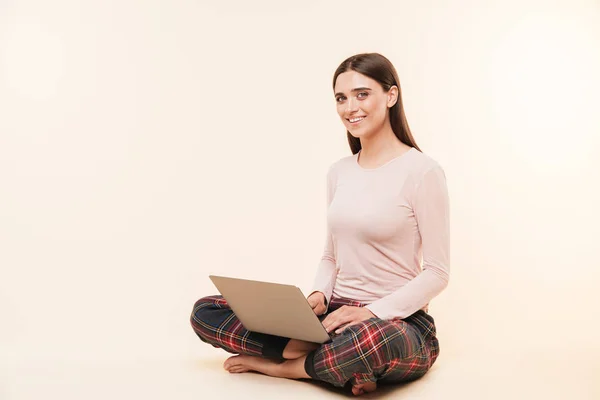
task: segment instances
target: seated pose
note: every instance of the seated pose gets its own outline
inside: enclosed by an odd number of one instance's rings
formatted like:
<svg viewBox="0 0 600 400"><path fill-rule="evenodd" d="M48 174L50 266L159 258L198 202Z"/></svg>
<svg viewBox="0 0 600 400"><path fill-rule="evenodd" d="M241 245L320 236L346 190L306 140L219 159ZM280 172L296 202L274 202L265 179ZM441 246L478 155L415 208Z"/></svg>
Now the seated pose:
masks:
<svg viewBox="0 0 600 400"><path fill-rule="evenodd" d="M325 247L308 301L332 337L330 343L318 344L245 330L222 296L206 296L195 303L191 317L192 328L202 341L237 355L225 360L224 368L231 373L254 371L277 377L321 380L338 387L351 386L355 396L376 390L377 383L408 382L422 377L438 358L439 348L434 320L429 314L429 302L446 288L449 278L449 203L445 173L436 161L421 152L414 140L405 117L397 72L389 60L377 52L350 56L334 72L333 87L337 110L345 127L352 154L332 163L327 173L327 234Z"/></svg>

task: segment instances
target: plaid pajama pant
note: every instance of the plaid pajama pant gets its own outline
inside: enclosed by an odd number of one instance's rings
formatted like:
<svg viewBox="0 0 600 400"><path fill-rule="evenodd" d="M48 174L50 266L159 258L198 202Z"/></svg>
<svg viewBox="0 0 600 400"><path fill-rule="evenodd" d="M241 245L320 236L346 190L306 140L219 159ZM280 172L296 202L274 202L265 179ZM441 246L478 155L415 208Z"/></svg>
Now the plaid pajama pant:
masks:
<svg viewBox="0 0 600 400"><path fill-rule="evenodd" d="M332 334L332 340L308 354L305 363L305 371L314 379L327 382L338 387L342 387L349 383L355 385L367 382L389 383L406 382L420 378L428 371L438 357L439 349L434 319L422 309L403 319L398 318L388 319L372 318L345 329L339 334ZM222 296L209 296L196 301L190 320L193 330L202 341L234 354L243 354L273 358L282 358L282 353L289 339L277 336L248 331L242 325ZM368 304L349 299L332 297L327 314L318 317L322 320L330 313L345 305L361 307Z"/></svg>

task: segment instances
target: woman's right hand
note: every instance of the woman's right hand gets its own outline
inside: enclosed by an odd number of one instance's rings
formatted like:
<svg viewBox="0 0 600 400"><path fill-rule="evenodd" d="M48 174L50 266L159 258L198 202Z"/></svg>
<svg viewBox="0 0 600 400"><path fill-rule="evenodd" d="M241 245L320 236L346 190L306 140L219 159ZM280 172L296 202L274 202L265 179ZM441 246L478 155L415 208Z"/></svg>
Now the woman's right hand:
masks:
<svg viewBox="0 0 600 400"><path fill-rule="evenodd" d="M327 308L325 304L325 295L321 292L315 292L308 296L307 300L310 305L317 316L321 315L325 313Z"/></svg>

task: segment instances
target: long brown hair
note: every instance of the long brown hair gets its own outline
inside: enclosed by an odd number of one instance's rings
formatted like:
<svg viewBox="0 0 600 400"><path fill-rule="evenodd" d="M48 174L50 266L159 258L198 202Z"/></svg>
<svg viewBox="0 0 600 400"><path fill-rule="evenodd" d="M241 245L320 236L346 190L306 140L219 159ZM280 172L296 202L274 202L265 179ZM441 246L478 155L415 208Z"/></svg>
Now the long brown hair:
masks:
<svg viewBox="0 0 600 400"><path fill-rule="evenodd" d="M400 84L397 73L392 63L385 57L378 53L360 53L352 56L344 60L336 70L333 79L333 88L335 92L335 84L338 76L342 73L352 70L357 72L377 81L387 93L393 85L398 86L398 98L395 104L390 108L389 112L390 124L395 135L402 143L415 148L420 151L411 133L405 114L403 107ZM347 130L347 136L349 145L353 154L357 153L362 149L360 139L353 136Z"/></svg>

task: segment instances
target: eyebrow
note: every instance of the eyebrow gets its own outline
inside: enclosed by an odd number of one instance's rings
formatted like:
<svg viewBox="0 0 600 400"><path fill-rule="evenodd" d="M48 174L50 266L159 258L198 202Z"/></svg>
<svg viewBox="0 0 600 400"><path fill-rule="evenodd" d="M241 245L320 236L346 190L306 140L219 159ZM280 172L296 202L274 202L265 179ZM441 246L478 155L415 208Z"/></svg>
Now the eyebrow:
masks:
<svg viewBox="0 0 600 400"><path fill-rule="evenodd" d="M351 90L351 92L361 91L362 90L366 90L370 91L373 89L366 87L359 87ZM339 95L343 95L343 93L339 92L338 92L333 96L337 97Z"/></svg>

